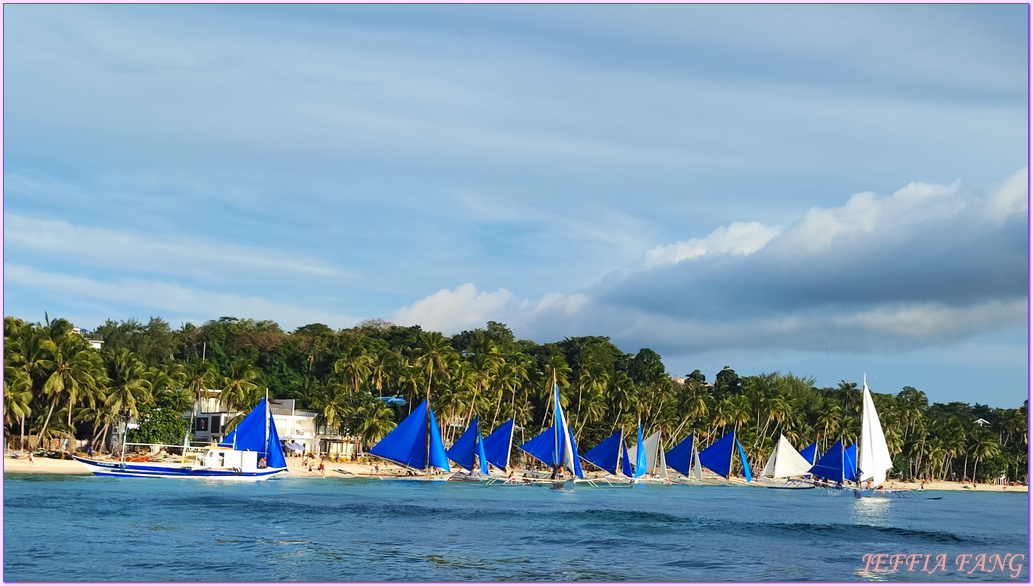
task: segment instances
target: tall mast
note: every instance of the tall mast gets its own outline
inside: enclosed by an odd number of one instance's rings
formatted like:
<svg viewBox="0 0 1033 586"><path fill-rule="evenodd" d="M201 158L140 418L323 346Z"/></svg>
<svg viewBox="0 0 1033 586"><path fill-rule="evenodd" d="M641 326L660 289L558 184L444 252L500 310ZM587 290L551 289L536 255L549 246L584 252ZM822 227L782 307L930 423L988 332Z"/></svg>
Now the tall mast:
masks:
<svg viewBox="0 0 1033 586"><path fill-rule="evenodd" d="M729 462L728 475L731 476L732 472L732 466L734 458L734 454L736 450L736 443L735 430L733 426L732 439L732 443L730 451Z"/></svg>
<svg viewBox="0 0 1033 586"><path fill-rule="evenodd" d="M560 461L559 453L560 447L559 441L560 435L560 419L559 415L560 403L556 371L555 368L553 374L554 398L554 458L552 463L555 470L558 468Z"/></svg>
<svg viewBox="0 0 1033 586"><path fill-rule="evenodd" d="M425 462L424 471L430 474L430 466L431 420L431 411L430 394L433 369L433 364L428 374L428 384L426 392L426 403L425 432Z"/></svg>

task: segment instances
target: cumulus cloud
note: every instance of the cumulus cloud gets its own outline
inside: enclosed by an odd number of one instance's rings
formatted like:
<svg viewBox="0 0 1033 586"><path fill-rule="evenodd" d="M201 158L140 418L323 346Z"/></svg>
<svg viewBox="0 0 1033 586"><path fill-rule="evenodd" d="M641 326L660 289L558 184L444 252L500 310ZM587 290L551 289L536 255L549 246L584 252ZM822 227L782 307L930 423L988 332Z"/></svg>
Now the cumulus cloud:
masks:
<svg viewBox="0 0 1033 586"><path fill-rule="evenodd" d="M521 299L506 289L482 293L472 284L438 292L396 313L394 320L451 332L482 326L488 319L508 323L518 335L535 339L591 334L608 335L630 347L648 346L663 352L679 353L726 348L823 350L834 340L837 348L863 351L915 348L948 344L1028 320L1027 168L993 188L979 191L958 182L948 185L913 183L890 195L856 193L842 207L812 209L788 227L770 227L758 222L736 223L715 230L709 235L647 250L639 263L608 275L581 293L570 295L556 293L536 301Z"/></svg>
<svg viewBox="0 0 1033 586"><path fill-rule="evenodd" d="M781 227L769 227L757 222L742 223L737 222L725 227L719 228L703 239L693 239L668 245L658 246L646 252L643 264L648 268L670 264L676 264L684 260L701 257L708 254L749 255L762 248L782 231Z"/></svg>
<svg viewBox="0 0 1033 586"><path fill-rule="evenodd" d="M533 324L547 323L556 319L569 320L583 311L588 299L582 294L564 295L556 293L548 294L536 301L521 299L504 288L491 292L479 291L475 285L468 283L451 290L444 289L399 310L390 317L390 321L403 325L418 324L427 329L453 334L463 330L481 327L488 321L507 323L519 336Z"/></svg>

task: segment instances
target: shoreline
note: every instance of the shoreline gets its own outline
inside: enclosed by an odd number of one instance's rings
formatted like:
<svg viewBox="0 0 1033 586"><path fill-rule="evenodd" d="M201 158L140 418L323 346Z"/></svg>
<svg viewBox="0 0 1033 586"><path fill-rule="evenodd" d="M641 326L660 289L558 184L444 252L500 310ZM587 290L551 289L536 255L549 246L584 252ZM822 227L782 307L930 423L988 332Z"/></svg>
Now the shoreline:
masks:
<svg viewBox="0 0 1033 586"><path fill-rule="evenodd" d="M12 474L55 474L90 475L83 465L74 460L61 460L49 458L35 458L32 464L25 458L12 458L5 455L3 462L3 475ZM1022 485L1005 486L994 484L983 484L946 481L935 481L923 483L891 481L885 487L891 489L905 489L917 491L964 491L1028 493L1028 486ZM352 462L325 462L325 474L302 467L302 458L287 458L288 470L286 477L299 478L318 478L333 477L346 478L352 475L361 476L370 476L374 474L374 465ZM384 465L379 469L383 472L388 472L394 468ZM346 471L350 474L337 473L338 469Z"/></svg>

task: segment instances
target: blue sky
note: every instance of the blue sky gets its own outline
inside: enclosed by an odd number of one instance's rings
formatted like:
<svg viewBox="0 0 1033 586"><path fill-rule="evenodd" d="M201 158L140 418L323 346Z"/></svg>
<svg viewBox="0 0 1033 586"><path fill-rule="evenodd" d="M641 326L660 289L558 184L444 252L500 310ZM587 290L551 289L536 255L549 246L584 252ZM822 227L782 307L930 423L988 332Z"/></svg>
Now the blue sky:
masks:
<svg viewBox="0 0 1033 586"><path fill-rule="evenodd" d="M672 376L700 369L710 381L725 364L744 375L778 371L813 377L821 387L867 376L877 393L917 387L937 403L958 400L1017 408L1028 395L1028 96L1028 7L1024 5L478 5L250 5L4 5L4 313L33 321L60 315L87 329L114 320L163 318L176 328L225 316L274 320L287 331L315 321L343 329L371 317L451 334L499 320L538 344L581 335L607 335L627 353L646 346L660 352Z"/></svg>

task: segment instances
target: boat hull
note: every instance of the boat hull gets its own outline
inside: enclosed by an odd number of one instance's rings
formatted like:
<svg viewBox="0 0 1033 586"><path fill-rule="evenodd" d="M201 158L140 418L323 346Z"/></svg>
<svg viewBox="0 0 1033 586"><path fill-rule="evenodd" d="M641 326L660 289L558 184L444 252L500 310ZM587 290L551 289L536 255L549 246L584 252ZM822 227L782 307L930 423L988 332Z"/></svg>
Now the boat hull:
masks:
<svg viewBox="0 0 1033 586"><path fill-rule="evenodd" d="M76 456L75 459L86 467L89 471L98 476L132 477L143 478L217 478L263 480L285 472L288 468L265 468L252 471L246 471L236 468L216 468L188 465L163 464L132 462L107 462L87 459Z"/></svg>

